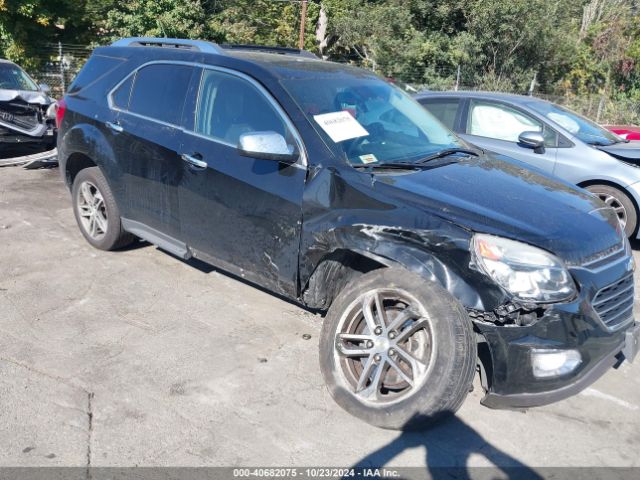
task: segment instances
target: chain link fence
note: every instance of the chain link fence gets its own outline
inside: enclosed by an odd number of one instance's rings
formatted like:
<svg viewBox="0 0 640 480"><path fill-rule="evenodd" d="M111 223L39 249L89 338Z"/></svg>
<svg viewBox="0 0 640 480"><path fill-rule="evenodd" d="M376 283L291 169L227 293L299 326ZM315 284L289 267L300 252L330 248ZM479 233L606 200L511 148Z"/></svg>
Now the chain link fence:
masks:
<svg viewBox="0 0 640 480"><path fill-rule="evenodd" d="M447 90L487 90L523 94L530 94L565 106L601 124L617 124L640 125L640 103L630 100L614 100L604 95L595 94L582 96L570 95L550 95L538 93L536 89L536 76L532 76L528 87L518 91L513 90L511 78L479 77L463 65L456 67L442 67L423 65L414 65L407 71L399 72L399 77L409 79L407 83L398 82L411 92L426 90L442 91ZM42 57L47 59L42 68L35 72L30 72L37 81L49 85L53 98L60 98L90 55L92 50L90 46L58 43L45 45L42 49ZM529 79L520 80L520 84L527 84Z"/></svg>
<svg viewBox="0 0 640 480"><path fill-rule="evenodd" d="M40 56L46 60L41 68L34 72L29 72L39 84L47 84L51 90L50 95L55 98L61 98L78 72L82 67L92 52L92 48L84 45L75 45L58 43L56 44L48 44L41 47Z"/></svg>

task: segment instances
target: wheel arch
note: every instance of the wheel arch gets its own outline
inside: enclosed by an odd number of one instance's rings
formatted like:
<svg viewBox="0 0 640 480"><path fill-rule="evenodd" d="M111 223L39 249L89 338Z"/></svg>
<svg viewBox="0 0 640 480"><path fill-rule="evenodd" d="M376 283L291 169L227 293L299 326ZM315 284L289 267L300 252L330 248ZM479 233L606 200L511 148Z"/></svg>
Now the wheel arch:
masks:
<svg viewBox="0 0 640 480"><path fill-rule="evenodd" d="M461 249L457 251L439 252L429 250L426 245L417 245L401 238L390 236L381 241L366 243L372 238L365 236L356 238L342 237L349 240L327 253L317 261L308 279L301 275L301 299L305 305L322 310L327 309L337 294L353 275L363 274L376 269L388 267L400 267L444 288L465 307L483 310L504 303L504 294L479 273L470 271L463 278L462 269L468 270L468 252Z"/></svg>
<svg viewBox="0 0 640 480"><path fill-rule="evenodd" d="M96 126L81 122L66 132L60 142L61 146L61 157L59 162L65 182L70 189L74 179L78 172L85 168L98 167L108 181L120 175L121 171L116 160L116 156L110 143L105 137L104 133Z"/></svg>
<svg viewBox="0 0 640 480"><path fill-rule="evenodd" d="M76 177L79 172L84 169L98 166L89 156L84 153L78 152L74 152L67 158L65 166L65 173L64 173L67 186L71 188Z"/></svg>
<svg viewBox="0 0 640 480"><path fill-rule="evenodd" d="M640 220L640 213L640 209L639 204L634 195L630 190L619 183L617 183L609 180L591 179L580 182L576 185L582 188L586 188L590 186L599 185L605 185L616 189L620 191L626 195L632 203L635 209L637 218ZM637 234L639 230L640 221L636 227L633 235Z"/></svg>

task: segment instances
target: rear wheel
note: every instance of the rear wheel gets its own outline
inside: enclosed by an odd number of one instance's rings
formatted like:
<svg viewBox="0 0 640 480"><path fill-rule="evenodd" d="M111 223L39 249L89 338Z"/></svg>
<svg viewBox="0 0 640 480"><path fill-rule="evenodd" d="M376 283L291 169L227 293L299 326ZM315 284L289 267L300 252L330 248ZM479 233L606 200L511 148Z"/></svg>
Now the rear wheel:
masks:
<svg viewBox="0 0 640 480"><path fill-rule="evenodd" d="M637 212L634 204L627 194L616 188L608 185L599 185L589 185L585 189L594 194L615 211L627 237L631 237L636 230L637 224Z"/></svg>
<svg viewBox="0 0 640 480"><path fill-rule="evenodd" d="M72 190L74 212L77 222L84 237L90 244L99 249L106 250L113 250L125 246L133 241L135 237L122 229L119 211L107 182L98 167L92 167L81 170L74 179Z"/></svg>
<svg viewBox="0 0 640 480"><path fill-rule="evenodd" d="M358 278L339 294L331 306L323 325L320 343L321 370L331 394L338 404L350 413L376 426L395 429L407 429L422 426L457 410L464 400L472 382L476 361L476 350L471 323L463 307L441 287L400 268L388 268L373 271Z"/></svg>

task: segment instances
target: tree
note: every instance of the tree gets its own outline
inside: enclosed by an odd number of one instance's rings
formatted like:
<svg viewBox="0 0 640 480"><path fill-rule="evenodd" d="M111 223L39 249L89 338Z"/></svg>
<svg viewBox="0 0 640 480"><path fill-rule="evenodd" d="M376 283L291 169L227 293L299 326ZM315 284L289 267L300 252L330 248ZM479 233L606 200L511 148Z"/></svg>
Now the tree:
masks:
<svg viewBox="0 0 640 480"><path fill-rule="evenodd" d="M52 41L65 39L65 34L63 26L65 19L73 16L75 9L73 0L61 0L54 2L46 0L0 0L0 51L6 58L21 63L27 68L34 68L44 60L43 46Z"/></svg>
<svg viewBox="0 0 640 480"><path fill-rule="evenodd" d="M107 36L113 39L122 37L139 36L198 38L205 36L206 13L201 0L130 0L120 4L108 13L107 20L105 26Z"/></svg>

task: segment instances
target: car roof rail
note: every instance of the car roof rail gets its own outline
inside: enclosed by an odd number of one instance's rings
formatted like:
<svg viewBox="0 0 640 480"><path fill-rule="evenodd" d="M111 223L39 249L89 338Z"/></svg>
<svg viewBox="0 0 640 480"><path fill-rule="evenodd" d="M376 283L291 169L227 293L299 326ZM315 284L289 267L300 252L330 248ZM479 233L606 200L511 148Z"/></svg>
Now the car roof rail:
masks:
<svg viewBox="0 0 640 480"><path fill-rule="evenodd" d="M206 53L224 54L217 44L208 41L187 39L166 38L146 37L130 37L128 38L123 38L112 43L111 46L118 47L160 47L200 51Z"/></svg>
<svg viewBox="0 0 640 480"><path fill-rule="evenodd" d="M217 46L227 50L238 50L253 51L286 55L297 55L308 58L319 60L319 57L309 51L295 48L284 47L241 44L221 44Z"/></svg>

